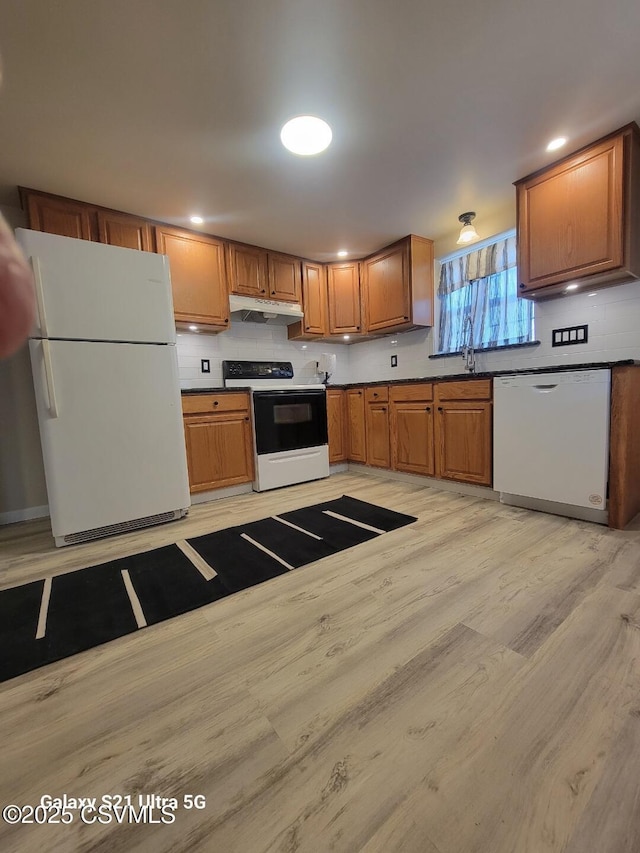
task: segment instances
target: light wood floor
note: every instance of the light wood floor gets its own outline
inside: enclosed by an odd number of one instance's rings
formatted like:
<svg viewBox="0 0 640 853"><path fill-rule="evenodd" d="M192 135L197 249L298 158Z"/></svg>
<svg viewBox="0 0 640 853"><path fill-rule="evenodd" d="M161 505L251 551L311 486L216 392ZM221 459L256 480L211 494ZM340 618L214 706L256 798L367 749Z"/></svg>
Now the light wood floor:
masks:
<svg viewBox="0 0 640 853"><path fill-rule="evenodd" d="M99 797L106 794L206 795L205 810L179 810L174 825L0 826L0 851L35 851L281 853L335 851L377 853L638 853L640 849L640 531L622 532L413 485L346 472L322 482L195 507L187 520L148 531L55 551L44 521L0 529L0 587L68 570L346 494L418 516L414 524L201 609L0 685L0 803L35 804L43 794Z"/></svg>

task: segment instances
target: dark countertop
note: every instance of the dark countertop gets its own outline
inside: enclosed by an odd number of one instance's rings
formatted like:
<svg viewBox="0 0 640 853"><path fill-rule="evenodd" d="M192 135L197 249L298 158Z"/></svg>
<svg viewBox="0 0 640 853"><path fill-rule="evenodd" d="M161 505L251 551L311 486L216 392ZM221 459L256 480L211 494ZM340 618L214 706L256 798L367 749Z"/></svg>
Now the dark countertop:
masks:
<svg viewBox="0 0 640 853"><path fill-rule="evenodd" d="M221 386L213 387L201 388L181 389L181 395L215 394L241 392L249 392L251 387L227 388Z"/></svg>
<svg viewBox="0 0 640 853"><path fill-rule="evenodd" d="M622 366L640 365L640 360L627 359L629 360L597 362L533 368L513 369L497 371L481 372L473 374L466 372L457 374L433 375L413 378L373 381L369 380L355 383L341 384L329 384L327 388L345 389L366 386L383 386L404 384L467 380L471 381L515 374L538 374L610 368ZM181 395L244 392L250 392L250 387L236 388L226 388L219 386L215 387L185 389L181 389Z"/></svg>
<svg viewBox="0 0 640 853"><path fill-rule="evenodd" d="M432 375L415 378L393 380L365 381L355 383L328 385L329 388L349 389L365 386L383 386L446 381L467 380L471 381L515 374L539 374L610 368L618 366L640 365L640 360L627 359L627 360L574 364L533 368L513 369L494 371L480 372L472 374L466 372L458 374Z"/></svg>

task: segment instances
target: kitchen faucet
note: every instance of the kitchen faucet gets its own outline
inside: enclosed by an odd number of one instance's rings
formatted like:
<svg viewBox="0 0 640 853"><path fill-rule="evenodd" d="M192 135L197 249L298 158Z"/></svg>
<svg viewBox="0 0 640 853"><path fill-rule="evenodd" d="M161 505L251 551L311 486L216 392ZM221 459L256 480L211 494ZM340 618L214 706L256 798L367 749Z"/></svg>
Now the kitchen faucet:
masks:
<svg viewBox="0 0 640 853"><path fill-rule="evenodd" d="M467 340L463 347L462 355L465 362L465 369L474 374L476 365L475 358L474 344L473 341L474 337L473 322L472 316L469 312L464 321L463 328L467 336Z"/></svg>

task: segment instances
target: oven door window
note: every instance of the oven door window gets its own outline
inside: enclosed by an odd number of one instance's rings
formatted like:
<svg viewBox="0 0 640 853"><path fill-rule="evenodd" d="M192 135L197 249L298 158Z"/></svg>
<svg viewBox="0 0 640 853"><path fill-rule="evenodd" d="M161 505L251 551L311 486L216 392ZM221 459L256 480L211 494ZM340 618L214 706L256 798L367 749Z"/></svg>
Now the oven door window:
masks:
<svg viewBox="0 0 640 853"><path fill-rule="evenodd" d="M258 391L253 394L254 420L257 454L263 454L314 447L327 444L326 394L322 389L311 391Z"/></svg>

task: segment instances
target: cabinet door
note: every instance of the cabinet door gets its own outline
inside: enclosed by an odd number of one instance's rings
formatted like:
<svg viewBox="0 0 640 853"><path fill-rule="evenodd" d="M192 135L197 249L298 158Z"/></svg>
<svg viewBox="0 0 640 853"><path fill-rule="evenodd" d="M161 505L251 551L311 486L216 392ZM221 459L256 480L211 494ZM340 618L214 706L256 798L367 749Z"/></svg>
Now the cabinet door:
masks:
<svg viewBox="0 0 640 853"><path fill-rule="evenodd" d="M301 263L300 259L287 255L283 255L269 252L268 257L269 287L269 294L272 299L297 303L301 303Z"/></svg>
<svg viewBox="0 0 640 853"><path fill-rule="evenodd" d="M378 331L404 325L410 320L410 294L408 245L406 242L363 261L363 276L366 311L366 327L368 332Z"/></svg>
<svg viewBox="0 0 640 853"><path fill-rule="evenodd" d="M347 409L348 460L358 462L366 462L365 405L364 398L364 393L362 389L348 389L346 393Z"/></svg>
<svg viewBox="0 0 640 853"><path fill-rule="evenodd" d="M225 264L224 243L218 239L180 229L163 226L155 228L157 251L169 256L175 317L177 322L199 323L220 330L229 327L229 310Z"/></svg>
<svg viewBox="0 0 640 853"><path fill-rule="evenodd" d="M624 139L621 135L595 145L517 184L518 220L518 268L520 279L520 291L524 292L613 270L624 264L623 214Z"/></svg>
<svg viewBox="0 0 640 853"><path fill-rule="evenodd" d="M268 289L268 253L264 250L256 247L230 243L228 247L228 263L230 291L235 294L264 298L269 298Z"/></svg>
<svg viewBox="0 0 640 853"><path fill-rule="evenodd" d="M253 481L253 457L251 431L249 416L245 411L215 416L202 416L186 417L184 422L190 489L192 493L245 483Z"/></svg>
<svg viewBox="0 0 640 853"><path fill-rule="evenodd" d="M367 403L366 422L366 434L367 464L378 467L385 468L390 468L390 436L388 403Z"/></svg>
<svg viewBox="0 0 640 853"><path fill-rule="evenodd" d="M31 229L64 236L89 240L95 240L95 209L89 205L72 200L48 195L23 191L23 196L26 200L29 224Z"/></svg>
<svg viewBox="0 0 640 853"><path fill-rule="evenodd" d="M304 316L303 323L305 333L320 336L327 334L327 297L326 270L323 265L303 261L302 268L302 287Z"/></svg>
<svg viewBox="0 0 640 853"><path fill-rule="evenodd" d="M357 262L338 264L332 264L328 266L327 271L328 280L327 285L328 292L329 330L330 334L346 334L357 333L361 331L361 314L359 266Z"/></svg>
<svg viewBox="0 0 640 853"><path fill-rule="evenodd" d="M492 481L492 404L488 402L471 402L443 402L437 405L435 426L436 472L437 477L490 486Z"/></svg>
<svg viewBox="0 0 640 853"><path fill-rule="evenodd" d="M434 449L434 423L433 402L406 402L391 403L390 417L392 460L393 469L406 472L433 476L435 472Z"/></svg>
<svg viewBox="0 0 640 853"><path fill-rule="evenodd" d="M146 220L126 214L98 210L97 215L99 241L106 244L145 251L154 251L152 225Z"/></svg>
<svg viewBox="0 0 640 853"><path fill-rule="evenodd" d="M340 389L327 389L327 410L329 458L330 464L347 460L347 425L345 392Z"/></svg>

